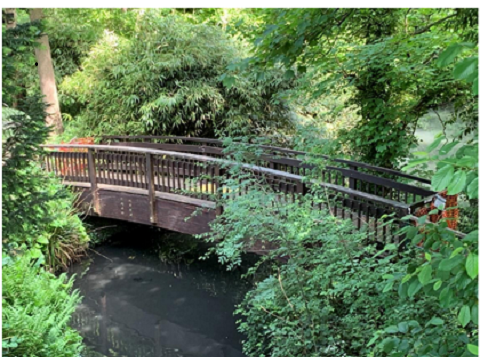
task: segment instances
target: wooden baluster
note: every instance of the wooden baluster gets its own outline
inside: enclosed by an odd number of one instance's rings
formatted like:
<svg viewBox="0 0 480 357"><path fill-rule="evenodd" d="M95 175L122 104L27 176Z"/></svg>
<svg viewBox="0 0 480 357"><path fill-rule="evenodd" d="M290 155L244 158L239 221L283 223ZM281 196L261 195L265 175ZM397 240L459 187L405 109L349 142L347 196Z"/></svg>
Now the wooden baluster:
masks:
<svg viewBox="0 0 480 357"><path fill-rule="evenodd" d="M118 181L119 169L118 159L118 155L117 153L113 153L113 165L114 171L112 172L114 185L116 185Z"/></svg>
<svg viewBox="0 0 480 357"><path fill-rule="evenodd" d="M351 177L349 179L349 187L354 190L357 190L357 180L355 178ZM358 171L358 168L355 166L350 166L350 169L354 171Z"/></svg>
<svg viewBox="0 0 480 357"><path fill-rule="evenodd" d="M113 184L112 179L112 166L111 153L105 153L105 168L106 172L107 184L111 185Z"/></svg>
<svg viewBox="0 0 480 357"><path fill-rule="evenodd" d="M95 156L94 149L90 148L88 150L88 169L90 186L90 190L93 196L94 204L95 211L99 214L100 214L100 209L98 195L97 180L95 164Z"/></svg>
<svg viewBox="0 0 480 357"><path fill-rule="evenodd" d="M78 182L77 165L77 152L73 152L72 155L71 161L72 175L72 181L77 182Z"/></svg>
<svg viewBox="0 0 480 357"><path fill-rule="evenodd" d="M140 187L140 175L139 158L137 154L134 154L133 157L134 158L133 162L134 186L136 187Z"/></svg>
<svg viewBox="0 0 480 357"><path fill-rule="evenodd" d="M80 164L81 154L80 152L76 152L75 155L75 163L76 169L75 167L76 173L76 180L79 182L81 182L81 169L80 171L81 166Z"/></svg>
<svg viewBox="0 0 480 357"><path fill-rule="evenodd" d="M152 153L146 153L145 161L146 165L146 183L148 187L149 194L150 214L150 222L155 225L157 224L157 219L155 199L155 180L153 163L152 158Z"/></svg>
<svg viewBox="0 0 480 357"><path fill-rule="evenodd" d="M147 188L147 183L146 174L147 176L146 169L146 159L143 157L138 156L138 169L137 167L138 174L138 184L140 188ZM153 170L152 168L152 172L154 172ZM153 166L153 161L152 164Z"/></svg>
<svg viewBox="0 0 480 357"><path fill-rule="evenodd" d="M136 174L133 168L134 160L134 156L136 155L133 155L129 152L128 154L127 161L129 176L129 182L128 186L130 187L134 187L135 185L135 178Z"/></svg>
<svg viewBox="0 0 480 357"><path fill-rule="evenodd" d="M173 186L172 183L171 163L171 157L167 156L167 158L165 162L166 178L166 192L171 192Z"/></svg>
<svg viewBox="0 0 480 357"><path fill-rule="evenodd" d="M223 208L221 204L220 205L219 200L221 200L222 193L220 187L219 178L223 170L221 170L219 164L216 164L214 169L215 179L216 197L217 197L216 206L216 215L221 215L223 212Z"/></svg>
<svg viewBox="0 0 480 357"><path fill-rule="evenodd" d="M47 152L45 156L45 159L46 171L49 172L51 171L50 168L49 160L50 156L48 152Z"/></svg>
<svg viewBox="0 0 480 357"><path fill-rule="evenodd" d="M171 185L173 190L171 191L175 192L176 188L176 177L175 166L174 159L175 161L174 157L172 160L169 160L170 168L170 173L172 181L172 185Z"/></svg>
<svg viewBox="0 0 480 357"><path fill-rule="evenodd" d="M54 152L53 154L53 158L55 169L55 175L61 177L62 175L60 168L59 152Z"/></svg>
<svg viewBox="0 0 480 357"><path fill-rule="evenodd" d="M97 172L97 182L99 183L103 183L103 179L102 178L103 173L102 154L104 154L99 152L96 154Z"/></svg>
<svg viewBox="0 0 480 357"><path fill-rule="evenodd" d="M176 188L177 190L181 190L181 182L180 167L180 163L178 158L176 158L174 164L175 164L176 180Z"/></svg>
<svg viewBox="0 0 480 357"><path fill-rule="evenodd" d="M160 157L159 162L159 169L158 174L161 175L162 185L162 190L163 192L167 192L167 185L166 180L167 176L165 171L164 173L164 161L162 157Z"/></svg>

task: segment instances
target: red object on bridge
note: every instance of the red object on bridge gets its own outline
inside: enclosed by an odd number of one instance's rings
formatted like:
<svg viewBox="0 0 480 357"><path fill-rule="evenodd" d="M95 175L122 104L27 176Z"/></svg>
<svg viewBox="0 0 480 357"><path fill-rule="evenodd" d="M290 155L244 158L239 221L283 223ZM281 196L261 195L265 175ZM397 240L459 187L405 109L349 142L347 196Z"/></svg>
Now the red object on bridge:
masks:
<svg viewBox="0 0 480 357"><path fill-rule="evenodd" d="M437 214L432 214L429 216L429 220L434 223L436 223L442 218L446 218L447 224L450 229L456 230L458 223L459 210L458 207L458 194L452 195L448 195L446 190L439 193L439 196L445 200L445 206L443 210ZM424 216L428 214L428 212L437 208L435 204L435 198L430 205L430 210L426 207L422 208L417 211L415 215L418 217Z"/></svg>
<svg viewBox="0 0 480 357"><path fill-rule="evenodd" d="M66 143L62 141L60 144L76 145L93 145L94 143L94 138L92 137L86 137L84 138L74 138L68 143ZM86 152L89 151L85 148L77 148L79 149L71 148L60 148L59 151L68 152Z"/></svg>
<svg viewBox="0 0 480 357"><path fill-rule="evenodd" d="M73 173L74 172L81 172L86 167L86 163L82 160L77 161L72 163L71 160L64 159L63 164L60 170L64 177L69 172ZM68 143L62 142L59 144L78 145L94 145L94 137L85 137L83 138L74 138ZM59 148L59 151L66 152L86 152L89 150L85 148L75 148L66 147L62 148Z"/></svg>

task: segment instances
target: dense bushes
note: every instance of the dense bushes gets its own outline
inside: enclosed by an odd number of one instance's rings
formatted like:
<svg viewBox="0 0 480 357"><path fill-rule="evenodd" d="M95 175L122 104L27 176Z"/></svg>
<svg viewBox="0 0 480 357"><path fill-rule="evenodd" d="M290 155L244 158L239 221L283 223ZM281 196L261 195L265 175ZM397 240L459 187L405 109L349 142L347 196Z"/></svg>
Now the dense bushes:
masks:
<svg viewBox="0 0 480 357"><path fill-rule="evenodd" d="M3 250L12 255L21 254L27 254L33 258L46 258L46 264L54 270L71 262L81 256L88 242L87 234L78 217L72 213L73 195L62 186L56 178L51 177L41 169L36 161L40 158L41 152L39 146L46 138L49 132L44 123L43 105L39 97L31 97L19 102L19 110L5 118L10 127L7 140L3 143L4 159L2 189L2 208Z"/></svg>
<svg viewBox="0 0 480 357"><path fill-rule="evenodd" d="M223 214L217 217L211 226L212 231L201 237L217 244L209 253L216 252L220 262L231 268L241 263L242 253L249 249L279 247L261 262L270 264L270 276L259 281L254 289L248 293L237 311L244 319L240 324L240 330L245 333L244 351L251 356L457 356L471 356L476 347L478 331L478 293L475 280L478 274L478 232L472 232L462 241L445 228L447 223L409 226L406 231L408 242L400 254L397 244L387 244L381 252L372 243L373 237L355 229L350 222L337 218L327 210L329 198L324 195L322 187L313 186L311 194L296 198L294 202L269 190L268 182L236 166L229 170L228 179L223 181ZM238 145L226 139L227 151L238 160L257 160L261 154L256 148L249 152L244 144ZM239 191L243 194L234 200L227 199L230 193ZM315 209L321 201L325 210ZM253 268L249 274L259 276ZM263 247L259 248L258 238L262 240ZM283 265L278 261L278 257L283 258ZM423 245L417 246L423 239Z"/></svg>
<svg viewBox="0 0 480 357"><path fill-rule="evenodd" d="M33 266L29 259L21 258L14 261L7 256L3 256L2 279L2 332L3 336L2 345L3 356L56 357L79 356L81 349L81 338L76 331L71 329L68 325L69 319L80 299L77 291L71 294L73 279L67 279L64 273L58 277L45 271L37 266Z"/></svg>
<svg viewBox="0 0 480 357"><path fill-rule="evenodd" d="M17 80L21 69L18 64L21 59L30 58L33 53L32 47L37 31L35 26L25 26L3 32L4 55L2 65L2 78L5 85L2 91L7 105L15 103L16 109L2 110L2 123L7 132L2 143L3 154L2 167L2 269L3 273L2 312L2 351L4 356L78 356L81 348L81 336L68 327L68 321L79 299L77 292L70 295L73 280L67 281L65 275L58 277L48 272L63 267L83 253L89 240L78 216L72 213L73 196L55 179L46 174L40 167L39 162L43 153L40 146L47 138L49 131L45 124L45 107L40 96L26 96Z"/></svg>
<svg viewBox="0 0 480 357"><path fill-rule="evenodd" d="M275 93L289 85L280 75L270 71L262 80L255 80L246 75L239 76L234 86L228 88L223 85L221 78L226 66L242 53L220 29L206 25L194 25L173 17L159 18L147 13L137 23L137 33L135 37L125 38L112 33L106 33L82 64L83 70L64 80L61 88L64 98L69 97L85 107L73 123L83 135L114 134L165 134L214 136L214 130L232 126L241 130L265 129L270 130L286 125L288 108L284 103L275 99Z"/></svg>

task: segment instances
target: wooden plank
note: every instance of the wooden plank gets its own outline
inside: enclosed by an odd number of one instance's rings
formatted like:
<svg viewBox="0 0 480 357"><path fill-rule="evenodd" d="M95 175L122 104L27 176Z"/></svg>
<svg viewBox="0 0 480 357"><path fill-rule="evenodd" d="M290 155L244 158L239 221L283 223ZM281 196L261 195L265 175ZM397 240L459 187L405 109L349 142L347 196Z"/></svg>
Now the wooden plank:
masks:
<svg viewBox="0 0 480 357"><path fill-rule="evenodd" d="M203 200L182 195L172 193L162 192L155 191L155 197L165 200L178 202L185 203L199 207L214 209L216 206L215 202ZM98 184L97 187L99 191L112 191L119 192L128 193L147 196L150 194L148 189L121 186L102 184ZM67 185L82 187L90 187L90 183L74 182L65 182L66 186Z"/></svg>
<svg viewBox="0 0 480 357"><path fill-rule="evenodd" d="M203 209L199 215L194 215L192 214L198 210L198 206L191 205L184 203L173 201L166 201L162 199L157 199L156 203L159 220L158 225L164 228L188 234L198 234L205 233L210 231L209 223L215 219L215 210L209 209ZM191 217L186 221L184 219L188 217Z"/></svg>
<svg viewBox="0 0 480 357"><path fill-rule="evenodd" d="M210 209L204 209L202 214L193 216L193 214L199 207L195 205L158 198L155 200L157 216L157 226L183 233L192 234L204 233L209 231L209 224L215 217L215 211ZM148 195L140 195L129 193L101 190L100 197L102 217L118 219L144 224L151 224L149 217L148 201L149 201ZM186 217L192 217L186 221Z"/></svg>

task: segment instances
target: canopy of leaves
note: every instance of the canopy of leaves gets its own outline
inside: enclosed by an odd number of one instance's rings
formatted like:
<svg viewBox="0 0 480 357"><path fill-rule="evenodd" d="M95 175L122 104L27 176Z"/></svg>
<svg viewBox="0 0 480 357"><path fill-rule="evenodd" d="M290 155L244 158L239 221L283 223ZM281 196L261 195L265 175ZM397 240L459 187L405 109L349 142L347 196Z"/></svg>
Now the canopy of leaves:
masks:
<svg viewBox="0 0 480 357"><path fill-rule="evenodd" d="M471 87L454 80L450 66L440 66L436 60L441 52L453 43L467 40L473 44L478 43L478 14L477 10L407 9L268 9L263 12L264 26L255 41L256 49L254 56L238 66L244 68L253 65L259 72L281 63L287 70L285 76L298 78L303 87L295 95L309 93L311 98L335 96L351 90L352 94L345 105L357 110L358 118L352 129L339 132L340 142L349 149L352 156L385 167L398 166L415 141L414 134L417 121L429 109L453 102L459 102L457 109L464 108L467 102L471 101ZM465 120L475 122L475 111L470 111ZM476 51L474 46L462 54L467 57ZM333 111L332 116L338 115Z"/></svg>

